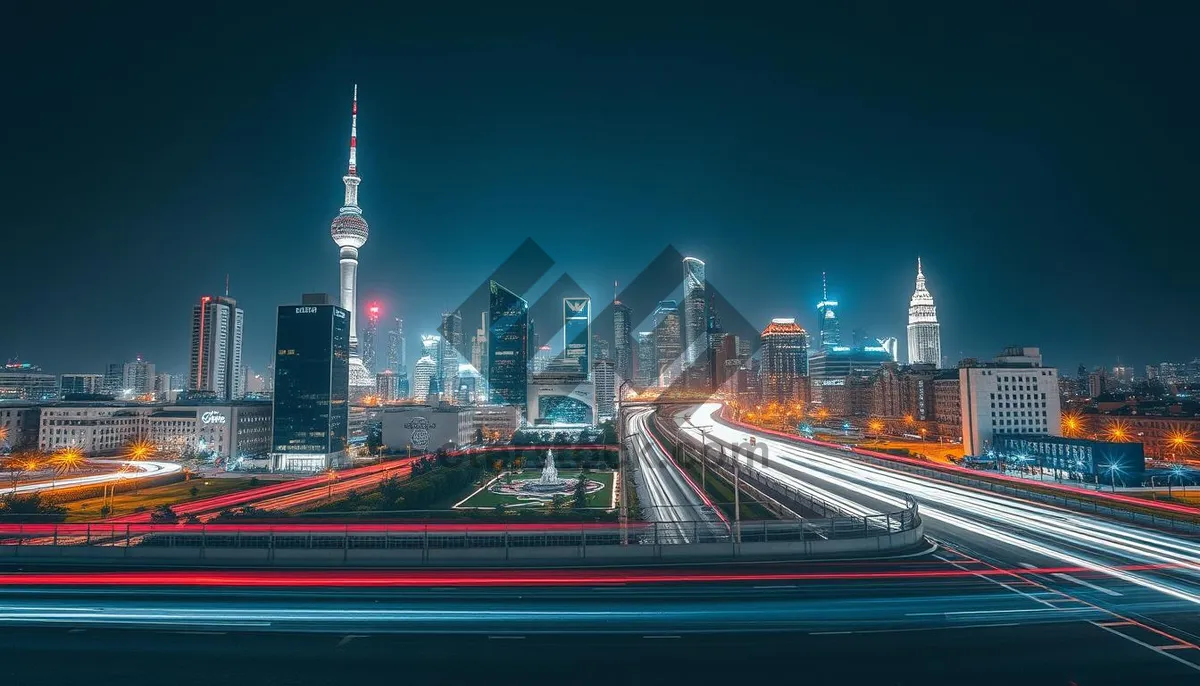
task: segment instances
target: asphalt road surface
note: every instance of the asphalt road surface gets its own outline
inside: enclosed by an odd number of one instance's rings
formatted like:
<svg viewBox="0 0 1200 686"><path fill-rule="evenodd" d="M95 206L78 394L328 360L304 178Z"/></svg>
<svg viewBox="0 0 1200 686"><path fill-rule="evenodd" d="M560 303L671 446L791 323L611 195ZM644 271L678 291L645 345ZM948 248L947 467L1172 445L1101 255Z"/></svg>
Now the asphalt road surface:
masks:
<svg viewBox="0 0 1200 686"><path fill-rule="evenodd" d="M0 674L13 684L342 684L367 680L406 683L728 684L756 680L811 684L1192 684L1199 674L1190 666L1096 624L1104 611L1084 608L1069 614L1041 612L1037 602L969 574L940 577L929 573L954 571L952 565L932 558L895 562L814 565L778 570L851 574L886 571L920 573L907 579L824 579L789 583L723 582L571 586L566 588L448 587L407 590L240 588L194 590L188 588L6 589L0 598ZM36 622L18 615L36 607L44 613Z"/></svg>
<svg viewBox="0 0 1200 686"><path fill-rule="evenodd" d="M902 508L905 493L917 499L927 535L942 546L937 556L952 565L970 570L1011 569L1011 575L986 577L1003 590L1037 603L1045 615L1064 615L1086 605L1111 614L1109 619L1090 620L1100 629L1138 645L1149 645L1175 662L1200 665L1196 644L1200 642L1200 541L929 479L849 459L843 452L755 432L756 440L768 447L768 463L747 463L746 468L765 470L770 475L824 497L850 503L867 512L882 512ZM739 442L752 432L722 422L711 404L689 413L692 424L711 424L714 428L708 437ZM1071 566L1087 573L1057 569ZM682 430L692 433L680 417Z"/></svg>
<svg viewBox="0 0 1200 686"><path fill-rule="evenodd" d="M660 539L670 543L688 543L702 536L709 541L729 534L729 527L720 514L699 492L699 487L690 480L650 433L646 425L653 413L650 408L630 411L626 419L629 446L637 466L635 481L640 502L646 519L664 525L659 528Z"/></svg>

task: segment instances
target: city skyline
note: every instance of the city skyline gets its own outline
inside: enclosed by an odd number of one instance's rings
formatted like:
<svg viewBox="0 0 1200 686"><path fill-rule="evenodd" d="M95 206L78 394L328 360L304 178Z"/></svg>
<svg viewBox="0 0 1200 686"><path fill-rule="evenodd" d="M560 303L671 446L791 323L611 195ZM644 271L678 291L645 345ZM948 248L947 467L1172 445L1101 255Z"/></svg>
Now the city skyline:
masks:
<svg viewBox="0 0 1200 686"><path fill-rule="evenodd" d="M706 276L755 325L790 316L812 333L818 329L811 306L820 272L830 273L844 326L904 340L905 292L911 292L911 260L920 254L936 287L944 358L987 357L1008 344L1037 345L1057 367L1188 361L1198 323L1175 312L1175 303L1197 298L1197 286L1160 259L1157 244L1184 242L1191 211L1184 190L1156 164L1193 142L1162 99L1145 101L1142 111L1087 83L1106 68L1103 56L1038 81L1018 63L987 72L1010 89L1003 99L984 91L947 121L922 107L922 86L899 73L889 86L868 87L849 77L894 58L887 35L853 59L842 55L824 77L799 58L768 69L773 32L757 48L731 27L731 49L692 69L674 63L699 49L644 29L629 38L645 74L637 79L584 50L538 45L484 68L479 57L493 54L476 23L455 27L421 16L403 31L425 31L440 43L410 48L440 65L434 73L397 67L397 55L358 61L336 50L322 68L295 66L263 89L261 73L235 79L228 66L189 64L184 46L161 46L163 84L117 81L109 85L114 103L136 99L156 115L137 123L149 148L123 149L128 115L84 100L92 85L59 79L56 62L19 75L16 87L28 100L67 101L29 123L31 134L13 142L12 153L53 184L5 188L16 225L48 227L56 242L54 278L32 261L13 260L5 275L11 284L38 284L28 304L9 298L1 307L0 352L58 373L94 373L140 354L173 374L187 373L189 309L229 274L245 315L244 364L262 370L270 361L274 309L300 292L337 290L323 228L333 199L329 171L345 163L344 97L354 82L362 83L373 120L360 162L370 178L372 220L383 228L361 265L357 301L381 301L386 318L404 317L413 334L436 331L439 316L485 279L498 258L530 235L599 303L613 280L627 282L667 244L706 262ZM982 65L969 59L959 66L920 52L900 57L929 73L935 88L948 88ZM1098 170L1078 141L1121 124L1128 144ZM195 98L168 85L182 79L201 79L216 116L182 126ZM143 153L171 173L142 175L136 215L117 189L144 164ZM1023 275L1001 293L977 265L978 254ZM83 347L70 334L101 330L121 316L118 307L133 307L139 318ZM16 232L12 254L45 252L48 231ZM529 59L561 61L538 86L517 79ZM137 52L97 57L112 74L135 74ZM711 88L710 73L754 74L757 82ZM186 245L201 238L231 248L195 260ZM95 258L118 241L139 244L137 264L123 255ZM1096 266L1095 279L1071 270L1035 267L1051 260ZM1138 311L1139 328L1110 325L1112 311ZM598 117L591 93L624 93ZM452 235L436 259L412 248ZM81 107L93 116L85 131L63 118ZM1145 223L1155 226L1161 241L1131 240ZM1065 34L1060 44L1092 53L1079 35ZM752 133L745 117L761 111L768 119ZM1075 293L1069 305L1044 294ZM360 38L368 44L384 39L370 29ZM1005 240L1015 230L1038 242ZM1121 206L1119 197L1156 199ZM579 147L569 158L557 151L565 144ZM581 77L584 92L563 87ZM487 106L462 108L469 96ZM415 334L406 357L417 359ZM244 127L246 118L273 126ZM123 287L122 299L103 296Z"/></svg>

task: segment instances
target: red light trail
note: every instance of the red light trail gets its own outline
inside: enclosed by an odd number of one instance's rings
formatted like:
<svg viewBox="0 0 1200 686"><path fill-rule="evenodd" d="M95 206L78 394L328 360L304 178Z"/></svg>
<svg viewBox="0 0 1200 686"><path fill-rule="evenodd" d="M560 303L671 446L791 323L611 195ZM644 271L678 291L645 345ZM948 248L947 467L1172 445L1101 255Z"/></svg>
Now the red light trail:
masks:
<svg viewBox="0 0 1200 686"><path fill-rule="evenodd" d="M288 587L294 588L349 587L373 588L549 586L578 586L624 584L838 581L910 581L1038 574L1087 573L1092 570L1074 566L1048 568L963 570L957 569L844 572L747 572L740 573L667 570L519 570L425 571L421 570L301 571L185 570L117 572L0 573L0 586L74 586L78 587L109 586ZM1120 567L1128 572L1164 569L1172 565L1143 564Z"/></svg>

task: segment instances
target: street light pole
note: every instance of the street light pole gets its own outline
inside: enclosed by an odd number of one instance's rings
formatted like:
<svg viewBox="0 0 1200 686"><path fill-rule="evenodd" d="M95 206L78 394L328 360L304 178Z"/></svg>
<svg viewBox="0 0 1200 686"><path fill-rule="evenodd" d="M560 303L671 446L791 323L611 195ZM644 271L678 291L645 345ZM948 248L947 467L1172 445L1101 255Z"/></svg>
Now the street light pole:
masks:
<svg viewBox="0 0 1200 686"><path fill-rule="evenodd" d="M706 441L707 432L711 431L711 427L704 428L700 427L696 427L702 436L701 469L702 467L702 490L706 493L706 462L707 458Z"/></svg>
<svg viewBox="0 0 1200 686"><path fill-rule="evenodd" d="M626 430L625 409L623 402L625 388L630 384L630 380L625 380L618 386L617 399L618 463L619 468L620 492L621 497L619 515L622 545L628 545L628 490L630 486L627 479L628 471L626 466L628 459L628 450L626 444Z"/></svg>
<svg viewBox="0 0 1200 686"><path fill-rule="evenodd" d="M741 540L740 535L740 460L736 452L732 455L734 463L734 512L735 516L734 535L735 543L740 544Z"/></svg>

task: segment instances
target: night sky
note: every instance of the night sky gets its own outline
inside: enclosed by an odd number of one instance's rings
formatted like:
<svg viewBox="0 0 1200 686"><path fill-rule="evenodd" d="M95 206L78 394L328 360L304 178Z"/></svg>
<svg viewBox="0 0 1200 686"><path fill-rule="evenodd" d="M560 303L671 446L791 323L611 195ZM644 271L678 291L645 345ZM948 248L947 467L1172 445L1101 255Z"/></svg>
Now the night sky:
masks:
<svg viewBox="0 0 1200 686"><path fill-rule="evenodd" d="M751 323L792 315L812 331L823 270L842 306L843 327L902 339L919 254L939 309L944 355L990 357L1006 344L1039 345L1053 365L1142 364L1200 356L1200 282L1195 273L1198 219L1197 16L1158 14L1107 3L1020 3L1029 13L992 13L973 4L926 14L875 4L811 11L757 9L724 16L642 11L608 15L529 10L427 14L442 3L402 3L382 16L342 2L320 16L285 8L210 16L207 9L106 9L23 2L0 49L7 67L3 120L5 166L0 357L18 356L54 372L95 372L140 353L167 372L186 371L191 307L200 295L221 293L226 276L246 314L245 359L261 371L273 352L275 306L337 287L337 253L328 228L342 201L352 85L359 83L360 201L372 232L360 258L359 303L375 298L407 321L410 363L443 308L455 307L525 238L532 237L570 275L602 301L668 245L708 261L708 277ZM468 334L479 313L463 312Z"/></svg>

